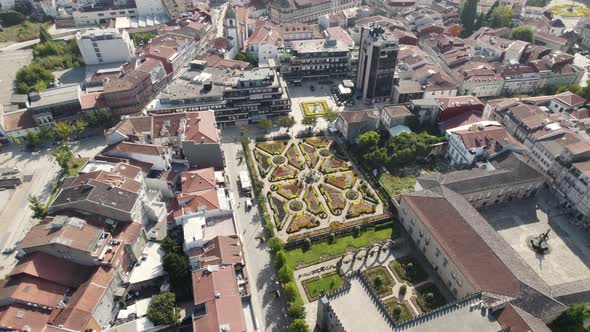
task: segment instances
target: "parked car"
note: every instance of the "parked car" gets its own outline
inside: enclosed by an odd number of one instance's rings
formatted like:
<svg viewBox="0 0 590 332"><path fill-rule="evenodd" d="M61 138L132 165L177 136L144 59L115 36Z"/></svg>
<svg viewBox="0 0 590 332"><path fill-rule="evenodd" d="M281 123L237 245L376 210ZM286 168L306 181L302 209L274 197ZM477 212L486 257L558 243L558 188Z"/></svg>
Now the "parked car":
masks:
<svg viewBox="0 0 590 332"><path fill-rule="evenodd" d="M250 210L252 207L252 202L251 198L247 198L246 201L246 205L245 203L246 210Z"/></svg>

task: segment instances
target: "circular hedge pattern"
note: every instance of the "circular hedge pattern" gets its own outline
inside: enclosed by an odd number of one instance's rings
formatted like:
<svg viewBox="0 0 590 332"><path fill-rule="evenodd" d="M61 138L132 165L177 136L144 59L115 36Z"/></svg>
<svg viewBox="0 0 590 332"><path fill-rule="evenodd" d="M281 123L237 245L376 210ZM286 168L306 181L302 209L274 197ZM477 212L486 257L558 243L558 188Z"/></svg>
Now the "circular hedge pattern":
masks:
<svg viewBox="0 0 590 332"><path fill-rule="evenodd" d="M280 155L278 156L274 156L272 160L274 164L278 165L282 164L286 162L286 158L284 156Z"/></svg>
<svg viewBox="0 0 590 332"><path fill-rule="evenodd" d="M276 191L278 189L277 185L274 185L274 184L270 186L270 190L272 191Z"/></svg>
<svg viewBox="0 0 590 332"><path fill-rule="evenodd" d="M329 150L324 148L324 149L319 150L319 155L323 157L327 157L331 155L331 154Z"/></svg>
<svg viewBox="0 0 590 332"><path fill-rule="evenodd" d="M299 211L303 209L303 203L297 200L293 200L289 205L290 209L293 211Z"/></svg>
<svg viewBox="0 0 590 332"><path fill-rule="evenodd" d="M319 217L323 219L325 219L327 216L327 214L323 212L319 214Z"/></svg>
<svg viewBox="0 0 590 332"><path fill-rule="evenodd" d="M342 210L341 209L337 209L334 211L334 215L338 216L342 214Z"/></svg>
<svg viewBox="0 0 590 332"><path fill-rule="evenodd" d="M346 194L346 198L350 200L354 200L358 199L359 195L358 191L353 190L349 190Z"/></svg>

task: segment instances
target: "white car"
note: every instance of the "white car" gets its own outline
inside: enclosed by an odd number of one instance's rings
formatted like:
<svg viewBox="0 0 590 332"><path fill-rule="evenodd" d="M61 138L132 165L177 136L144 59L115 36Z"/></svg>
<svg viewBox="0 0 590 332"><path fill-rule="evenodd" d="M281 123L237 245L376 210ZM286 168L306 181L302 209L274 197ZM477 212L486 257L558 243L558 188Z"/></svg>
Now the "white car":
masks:
<svg viewBox="0 0 590 332"><path fill-rule="evenodd" d="M248 210L252 208L252 202L251 198L247 198L246 201L246 209Z"/></svg>

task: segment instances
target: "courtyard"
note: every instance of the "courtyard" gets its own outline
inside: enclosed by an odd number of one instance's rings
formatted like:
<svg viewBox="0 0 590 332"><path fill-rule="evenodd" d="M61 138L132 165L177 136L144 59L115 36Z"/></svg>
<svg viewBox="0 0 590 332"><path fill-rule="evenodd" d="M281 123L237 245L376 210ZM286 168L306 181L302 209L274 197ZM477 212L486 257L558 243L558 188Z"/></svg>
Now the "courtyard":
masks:
<svg viewBox="0 0 590 332"><path fill-rule="evenodd" d="M573 218L563 214L557 206L552 194L546 191L542 191L535 197L488 208L481 211L482 215L512 248L545 283L551 287L584 280L590 278L590 243L587 232L572 222ZM549 252L544 255L537 254L529 246L529 239L549 231Z"/></svg>
<svg viewBox="0 0 590 332"><path fill-rule="evenodd" d="M312 232L316 233L321 230L331 231L363 224L379 218L386 218L389 214L385 209L383 203L373 188L359 173L350 161L345 160L345 156L337 155L332 147L333 143L328 137L310 137L308 138L259 142L249 144L256 166L252 174L255 180L261 181L263 204L268 204L268 210L276 229L276 236L287 242L295 236L299 238L306 237Z"/></svg>

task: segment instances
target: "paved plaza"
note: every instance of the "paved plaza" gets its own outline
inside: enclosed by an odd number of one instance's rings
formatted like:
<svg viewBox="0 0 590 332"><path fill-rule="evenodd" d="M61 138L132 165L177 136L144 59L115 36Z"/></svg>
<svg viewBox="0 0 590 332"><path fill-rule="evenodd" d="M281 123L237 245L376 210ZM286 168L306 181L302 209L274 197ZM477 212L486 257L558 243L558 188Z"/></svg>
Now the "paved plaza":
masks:
<svg viewBox="0 0 590 332"><path fill-rule="evenodd" d="M492 207L481 211L483 216L510 245L517 253L550 287L590 278L590 242L588 238L588 231L580 229L574 224L569 223L573 218L563 214L559 208L552 206L550 193L542 192L537 197ZM549 253L544 255L536 254L529 246L530 238L550 230L548 243L550 248Z"/></svg>

